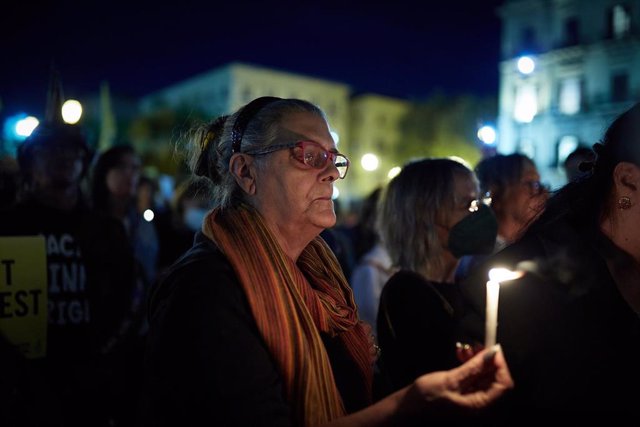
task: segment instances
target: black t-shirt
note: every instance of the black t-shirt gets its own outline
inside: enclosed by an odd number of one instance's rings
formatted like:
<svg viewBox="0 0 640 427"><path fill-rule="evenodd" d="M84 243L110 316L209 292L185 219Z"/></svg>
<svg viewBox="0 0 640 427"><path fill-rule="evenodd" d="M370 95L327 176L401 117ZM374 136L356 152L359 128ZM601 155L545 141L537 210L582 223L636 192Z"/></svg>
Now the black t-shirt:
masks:
<svg viewBox="0 0 640 427"><path fill-rule="evenodd" d="M429 281L419 274L411 271L401 270L393 275L387 282L382 290L377 321L378 338L381 349L380 368L382 376L390 388L387 392L395 391L411 383L419 376L426 373L453 368L459 364L456 358L455 349L457 320L461 310L461 297L458 285L451 283L438 283Z"/></svg>
<svg viewBox="0 0 640 427"><path fill-rule="evenodd" d="M134 260L121 223L91 211L79 205L71 211L63 211L28 200L0 213L0 236L26 236L41 235L45 239L47 263L48 295L42 306L48 311L47 347L46 358L27 360L24 364L35 384L23 386L33 395L25 398L33 400L33 407L44 407L44 411L35 411L29 416L40 417L52 423L70 423L77 416L80 423L92 420L97 405L116 407L107 394L108 383L120 374L121 360L125 355L135 315L132 299L135 277Z"/></svg>

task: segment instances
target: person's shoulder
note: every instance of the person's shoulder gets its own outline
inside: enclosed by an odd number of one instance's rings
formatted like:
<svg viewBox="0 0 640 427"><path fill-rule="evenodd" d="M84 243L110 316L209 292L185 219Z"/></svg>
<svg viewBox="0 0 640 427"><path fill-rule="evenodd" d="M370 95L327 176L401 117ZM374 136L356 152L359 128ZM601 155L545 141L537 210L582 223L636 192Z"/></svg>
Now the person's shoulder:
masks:
<svg viewBox="0 0 640 427"><path fill-rule="evenodd" d="M427 280L423 276L416 272L408 270L401 269L392 274L387 283L387 287L402 287L419 285L425 283Z"/></svg>
<svg viewBox="0 0 640 427"><path fill-rule="evenodd" d="M235 297L241 290L237 283L237 278L230 263L226 257L211 240L198 232L192 247L186 252L162 274L152 292L151 304L161 301L176 295L185 293L196 294L210 294L215 293L217 297Z"/></svg>
<svg viewBox="0 0 640 427"><path fill-rule="evenodd" d="M389 279L384 286L383 291L386 299L391 299L401 301L405 301L409 303L418 299L423 299L427 296L437 291L433 284L420 274L410 270L397 270Z"/></svg>

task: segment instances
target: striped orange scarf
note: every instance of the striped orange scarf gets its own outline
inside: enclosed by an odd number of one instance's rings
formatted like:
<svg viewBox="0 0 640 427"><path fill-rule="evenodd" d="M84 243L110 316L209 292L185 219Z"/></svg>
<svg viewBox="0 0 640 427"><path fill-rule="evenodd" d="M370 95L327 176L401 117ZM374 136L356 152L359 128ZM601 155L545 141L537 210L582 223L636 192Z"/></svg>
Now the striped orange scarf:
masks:
<svg viewBox="0 0 640 427"><path fill-rule="evenodd" d="M244 205L239 207L223 210L216 209L209 214L203 225L203 233L214 241L231 263L246 295L259 330L282 375L286 396L293 409L294 419L297 425L311 426L327 422L343 415L345 410L334 379L330 362L319 332L338 337L361 371L362 384L370 398L372 378L371 358L366 333L358 321L352 293L335 256L325 242L318 236L304 250L296 263L285 254L259 214L251 207Z"/></svg>

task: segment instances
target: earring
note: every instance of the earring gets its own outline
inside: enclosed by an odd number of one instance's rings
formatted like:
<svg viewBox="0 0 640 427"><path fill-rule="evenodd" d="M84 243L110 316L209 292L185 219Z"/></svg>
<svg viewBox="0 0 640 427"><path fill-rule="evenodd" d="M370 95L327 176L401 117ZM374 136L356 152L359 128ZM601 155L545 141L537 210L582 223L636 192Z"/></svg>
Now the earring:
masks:
<svg viewBox="0 0 640 427"><path fill-rule="evenodd" d="M617 203L618 209L622 210L626 210L630 208L632 206L630 197L625 196L621 196L623 197L620 197Z"/></svg>

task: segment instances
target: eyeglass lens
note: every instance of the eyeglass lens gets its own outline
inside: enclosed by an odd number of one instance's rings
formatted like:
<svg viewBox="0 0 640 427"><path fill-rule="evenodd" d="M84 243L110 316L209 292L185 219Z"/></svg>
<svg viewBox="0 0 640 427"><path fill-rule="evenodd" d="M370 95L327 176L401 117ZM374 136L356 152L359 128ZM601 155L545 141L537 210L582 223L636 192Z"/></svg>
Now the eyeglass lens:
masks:
<svg viewBox="0 0 640 427"><path fill-rule="evenodd" d="M312 144L304 144L302 147L302 159L303 163L313 168L320 169L324 168L329 160L332 160L339 173L340 178L344 178L347 172L348 166L348 161L344 155L328 152L318 145Z"/></svg>

